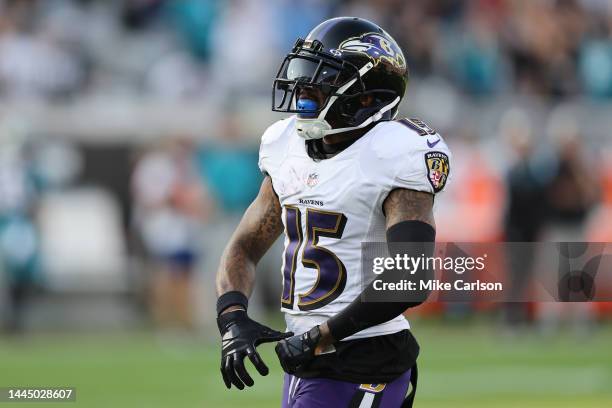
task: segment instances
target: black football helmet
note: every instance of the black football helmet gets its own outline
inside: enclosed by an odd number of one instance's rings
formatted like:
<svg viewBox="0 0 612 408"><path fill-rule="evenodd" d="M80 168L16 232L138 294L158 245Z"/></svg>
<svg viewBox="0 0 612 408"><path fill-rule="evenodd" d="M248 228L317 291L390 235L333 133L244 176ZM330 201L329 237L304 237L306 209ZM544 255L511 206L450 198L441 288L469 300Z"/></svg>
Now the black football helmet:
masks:
<svg viewBox="0 0 612 408"><path fill-rule="evenodd" d="M408 77L408 72L404 55L394 39L379 26L367 20L353 17L340 17L324 21L312 30L305 39L299 38L290 53L284 58L273 85L272 111L297 113L297 133L306 139L319 139L327 135L363 128L374 122L392 119L397 113L398 106L405 93ZM317 94L324 97L323 102L300 96L304 89L317 90ZM371 96L370 102L366 107L363 96Z"/></svg>

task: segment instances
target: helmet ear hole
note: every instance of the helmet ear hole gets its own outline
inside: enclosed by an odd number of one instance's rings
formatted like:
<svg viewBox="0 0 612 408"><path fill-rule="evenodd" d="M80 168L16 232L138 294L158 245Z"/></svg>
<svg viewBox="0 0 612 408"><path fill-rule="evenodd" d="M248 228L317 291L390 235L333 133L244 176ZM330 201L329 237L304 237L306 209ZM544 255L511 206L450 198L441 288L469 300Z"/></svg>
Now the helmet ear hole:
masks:
<svg viewBox="0 0 612 408"><path fill-rule="evenodd" d="M380 89L343 97L333 105L328 115L330 120L343 126L356 126L360 124L368 118L393 101L398 95L392 91ZM383 120L391 120L396 109L394 109L385 113L382 117Z"/></svg>
<svg viewBox="0 0 612 408"><path fill-rule="evenodd" d="M374 99L372 95L361 95L360 98L360 102L363 107L366 107L371 106L374 101Z"/></svg>

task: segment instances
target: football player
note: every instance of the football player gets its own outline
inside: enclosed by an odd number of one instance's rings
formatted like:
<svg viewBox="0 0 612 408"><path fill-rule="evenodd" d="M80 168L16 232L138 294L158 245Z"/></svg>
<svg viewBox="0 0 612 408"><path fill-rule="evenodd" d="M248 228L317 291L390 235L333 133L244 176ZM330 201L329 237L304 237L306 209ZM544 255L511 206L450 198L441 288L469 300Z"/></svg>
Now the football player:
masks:
<svg viewBox="0 0 612 408"><path fill-rule="evenodd" d="M285 373L282 407L410 407L414 393L407 396L410 381L416 386L416 360L419 348L402 313L423 301L426 292L416 301L366 303L361 295L373 294L373 287L361 285L361 242L407 242L428 243L413 256L431 254L436 231L432 213L434 195L444 189L450 170L450 153L441 135L417 119L396 119L399 104L405 92L408 76L405 57L393 38L376 24L360 18L340 17L322 22L303 39L299 39L282 62L273 86L273 110L294 114L273 124L263 133L258 164L265 177L258 195L245 213L221 258L216 282L218 323L222 338L221 372L227 388L251 386L255 383L243 364L247 356L262 376L269 372L255 348L263 342L278 342L275 349ZM281 308L285 315L288 332L282 333L251 320L247 314L248 298L253 290L256 263L284 231ZM416 278L425 278L424 271L417 271Z"/></svg>

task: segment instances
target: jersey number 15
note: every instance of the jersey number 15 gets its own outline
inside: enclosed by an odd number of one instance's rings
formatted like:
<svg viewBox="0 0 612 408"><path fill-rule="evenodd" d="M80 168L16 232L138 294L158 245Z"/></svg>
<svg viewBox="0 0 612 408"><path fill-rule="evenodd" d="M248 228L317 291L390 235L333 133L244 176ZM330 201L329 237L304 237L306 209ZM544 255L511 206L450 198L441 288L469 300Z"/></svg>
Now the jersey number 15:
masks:
<svg viewBox="0 0 612 408"><path fill-rule="evenodd" d="M303 267L317 269L317 278L312 288L305 293L299 294L297 305L300 310L311 310L323 307L338 297L344 289L346 282L346 268L340 259L331 251L318 245L319 237L326 237L340 239L343 233L347 218L340 213L318 210L310 208L306 208L306 225L305 238L302 230L301 213L299 208L286 205L285 218L286 232L289 242L285 250L283 274L283 289L281 299L282 307L292 309L294 304L295 273L298 260L298 251L302 246L301 259Z"/></svg>

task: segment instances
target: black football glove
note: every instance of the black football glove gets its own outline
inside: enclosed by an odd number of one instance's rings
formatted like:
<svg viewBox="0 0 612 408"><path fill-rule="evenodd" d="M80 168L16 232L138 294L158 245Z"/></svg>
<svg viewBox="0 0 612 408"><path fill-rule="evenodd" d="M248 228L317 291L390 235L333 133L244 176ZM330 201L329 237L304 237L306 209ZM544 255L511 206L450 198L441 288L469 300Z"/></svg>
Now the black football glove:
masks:
<svg viewBox="0 0 612 408"><path fill-rule="evenodd" d="M244 360L247 355L261 376L265 376L270 372L255 349L261 343L278 341L293 335L293 333L283 333L269 328L250 319L245 310L237 310L222 314L216 319L222 338L222 347L221 370L223 379L227 388L231 388L231 384L242 390L245 384L250 387L255 383L245 368Z"/></svg>
<svg viewBox="0 0 612 408"><path fill-rule="evenodd" d="M296 335L283 340L279 341L275 348L277 354L281 365L284 371L289 374L294 374L296 370L314 359L315 355L315 349L321 338L321 333L318 325L311 329L311 330L300 335Z"/></svg>

